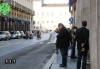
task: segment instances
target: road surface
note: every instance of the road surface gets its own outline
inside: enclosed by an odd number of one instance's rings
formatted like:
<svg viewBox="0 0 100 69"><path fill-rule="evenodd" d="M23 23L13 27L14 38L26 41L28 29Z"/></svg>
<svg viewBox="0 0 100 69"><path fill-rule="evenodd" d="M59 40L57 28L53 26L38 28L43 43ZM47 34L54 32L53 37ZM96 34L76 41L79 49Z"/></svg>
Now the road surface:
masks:
<svg viewBox="0 0 100 69"><path fill-rule="evenodd" d="M36 38L35 38L31 40L17 39L9 41L0 41L0 69L42 69L42 68L51 57L54 52L55 47L56 46L48 41L49 35L50 34L44 34L43 36L42 34L42 39L37 40ZM5 59L16 59L16 64L5 64Z"/></svg>

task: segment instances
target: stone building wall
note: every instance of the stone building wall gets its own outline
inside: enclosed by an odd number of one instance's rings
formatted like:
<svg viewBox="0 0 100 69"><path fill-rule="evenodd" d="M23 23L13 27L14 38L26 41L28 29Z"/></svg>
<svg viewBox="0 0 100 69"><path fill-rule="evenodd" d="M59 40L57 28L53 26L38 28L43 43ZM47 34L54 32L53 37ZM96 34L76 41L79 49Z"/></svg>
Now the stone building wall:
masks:
<svg viewBox="0 0 100 69"><path fill-rule="evenodd" d="M77 0L76 10L75 15L75 25L79 27L81 27L81 23L84 19L85 20L88 22L88 26L87 27L89 30L90 35L89 39L90 49L90 69L100 69L100 6L99 8L100 4L100 0Z"/></svg>

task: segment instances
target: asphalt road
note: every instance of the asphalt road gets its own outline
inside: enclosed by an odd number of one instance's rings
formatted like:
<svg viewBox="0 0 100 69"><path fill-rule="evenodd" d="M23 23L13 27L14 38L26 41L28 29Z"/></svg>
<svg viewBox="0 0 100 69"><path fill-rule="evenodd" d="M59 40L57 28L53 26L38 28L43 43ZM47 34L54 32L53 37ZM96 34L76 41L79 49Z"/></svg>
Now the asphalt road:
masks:
<svg viewBox="0 0 100 69"><path fill-rule="evenodd" d="M46 34L42 34L42 38L40 39L36 39L36 37L34 37L34 38L30 40L31 39L25 40L27 39L13 39L10 41L0 41L0 56L3 56L4 55L15 51L29 46L35 44L39 42L41 42L40 45L42 42L40 41L48 40L49 39L49 35L51 34L48 33Z"/></svg>
<svg viewBox="0 0 100 69"><path fill-rule="evenodd" d="M1 46L2 43L3 44L3 41L0 42L2 42L0 45L1 49L0 47L0 56L1 54L0 59L0 69L42 69L43 67L51 57L54 52L55 47L54 44L50 43L48 40L49 34L45 34L44 36L43 34L43 39L38 40L33 39L33 40L25 40L21 39L9 41L13 43L15 42L16 44L11 44L13 45L6 46L6 43L4 47L1 47L4 45ZM16 59L16 64L5 64L5 59ZM33 42L34 44L29 44L25 43L25 41L29 43L33 41L34 40L34 42ZM16 43L16 40L17 41L21 42L20 43ZM24 40L24 44L21 45L21 44ZM19 46L20 45L22 46Z"/></svg>

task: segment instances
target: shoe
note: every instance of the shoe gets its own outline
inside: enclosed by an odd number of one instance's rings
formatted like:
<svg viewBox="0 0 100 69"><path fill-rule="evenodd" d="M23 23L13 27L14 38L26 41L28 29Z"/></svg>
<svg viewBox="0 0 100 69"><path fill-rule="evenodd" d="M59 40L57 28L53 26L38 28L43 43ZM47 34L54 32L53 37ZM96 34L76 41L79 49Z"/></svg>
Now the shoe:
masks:
<svg viewBox="0 0 100 69"><path fill-rule="evenodd" d="M68 67L66 65L60 64L60 67Z"/></svg>

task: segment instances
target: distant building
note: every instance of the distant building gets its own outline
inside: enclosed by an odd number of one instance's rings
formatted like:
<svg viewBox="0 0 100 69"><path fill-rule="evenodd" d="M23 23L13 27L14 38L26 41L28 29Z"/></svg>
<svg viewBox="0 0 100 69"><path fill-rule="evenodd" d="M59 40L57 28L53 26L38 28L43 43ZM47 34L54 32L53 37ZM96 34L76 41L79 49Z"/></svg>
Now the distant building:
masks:
<svg viewBox="0 0 100 69"><path fill-rule="evenodd" d="M34 28L33 21L33 17L35 13L33 10L33 5L32 7L33 3L33 0L0 0L0 2L5 2L10 4L11 8L11 9L10 13L5 16L3 16L0 12L0 30L4 31L2 30L8 30L12 31L17 30L21 31L24 30L33 30Z"/></svg>
<svg viewBox="0 0 100 69"><path fill-rule="evenodd" d="M39 0L34 0L34 9L36 12L34 18L35 22L35 26L34 24L36 30L37 29L51 29L52 30L58 27L58 25L57 27L58 23L62 23L66 25L68 27L70 27L69 22L70 13L69 12L69 8L67 3L58 3L54 4L53 2L53 4L48 2L49 3Z"/></svg>

